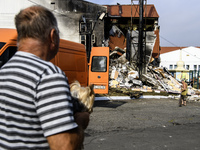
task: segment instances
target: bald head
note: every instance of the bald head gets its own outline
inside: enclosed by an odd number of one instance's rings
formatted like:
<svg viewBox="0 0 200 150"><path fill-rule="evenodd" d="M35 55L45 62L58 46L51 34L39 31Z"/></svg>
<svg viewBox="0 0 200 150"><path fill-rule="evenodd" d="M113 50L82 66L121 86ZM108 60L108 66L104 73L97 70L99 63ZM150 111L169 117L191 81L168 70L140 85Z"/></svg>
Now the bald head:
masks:
<svg viewBox="0 0 200 150"><path fill-rule="evenodd" d="M49 61L50 60L55 56L58 51L59 45L59 32L56 19L52 12L45 8L41 6L32 6L27 8L20 11L15 17L15 23L18 34L18 51L22 51L31 53L41 58L42 59Z"/></svg>
<svg viewBox="0 0 200 150"><path fill-rule="evenodd" d="M25 38L31 38L36 39L42 42L46 42L52 29L55 29L56 32L60 32L58 30L57 23L56 19L52 12L45 8L41 6L32 6L30 7L29 7L20 11L15 17L15 23L18 34L18 41L19 41Z"/></svg>

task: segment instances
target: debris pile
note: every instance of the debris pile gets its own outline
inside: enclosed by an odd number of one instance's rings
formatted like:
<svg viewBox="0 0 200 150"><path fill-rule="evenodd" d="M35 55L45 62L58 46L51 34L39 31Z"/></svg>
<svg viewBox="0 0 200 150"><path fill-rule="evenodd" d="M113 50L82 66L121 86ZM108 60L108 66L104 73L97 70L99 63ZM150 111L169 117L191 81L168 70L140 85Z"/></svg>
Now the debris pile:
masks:
<svg viewBox="0 0 200 150"><path fill-rule="evenodd" d="M137 71L135 71L133 66L124 58L126 58L125 53L117 59L111 59L110 70L110 78L109 83L110 87L115 88L125 88L130 89L134 91L143 91L150 92L155 91L159 92L160 91L164 91L170 93L179 94L180 92L180 88L181 84L175 79L171 75L166 68L155 68L152 66L148 66L147 73L148 74L142 74L142 76L139 80L139 75Z"/></svg>
<svg viewBox="0 0 200 150"><path fill-rule="evenodd" d="M146 66L145 65L146 70L144 74L143 73L139 79L139 73L135 70L138 70L137 66L138 58L137 54L138 48L138 32L136 31L130 32L126 38L123 33L118 27L114 25L109 33L109 38L106 42L110 49L110 53L109 78L110 76L109 83L109 87L113 89L113 88L117 89L128 89L128 91L137 92L152 92L158 93L163 92L170 94L175 94L180 95L181 91L181 83L175 79L169 71L164 67L155 67L152 63L152 53L156 38L154 31L150 31L146 33L146 50L145 54ZM200 92L196 89L195 89L188 85L188 95L189 95L188 99L196 100L199 99ZM130 56L133 59L130 62ZM128 92L130 96L132 92ZM131 53L129 52L131 47ZM130 41L127 39L131 39ZM137 98L138 96L136 92Z"/></svg>
<svg viewBox="0 0 200 150"><path fill-rule="evenodd" d="M192 88L191 86L188 87L188 91L187 95L188 93L187 100L196 101L200 101L200 90L198 89Z"/></svg>
<svg viewBox="0 0 200 150"><path fill-rule="evenodd" d="M130 63L124 58L126 58L125 53L117 59L111 59L110 69L109 76L110 76L109 85L112 88L127 88L125 89L130 90L133 92L154 92L156 93L165 92L169 94L175 94L180 95L181 91L181 83L175 79L167 69L167 68L160 67L156 68L152 66L148 66L147 73L148 74L142 74L142 76L139 80L139 75L137 71L134 70L134 66L133 68ZM200 101L200 91L194 88L192 88L189 84L188 89L188 95L187 99L189 100ZM131 93L128 94L131 96Z"/></svg>

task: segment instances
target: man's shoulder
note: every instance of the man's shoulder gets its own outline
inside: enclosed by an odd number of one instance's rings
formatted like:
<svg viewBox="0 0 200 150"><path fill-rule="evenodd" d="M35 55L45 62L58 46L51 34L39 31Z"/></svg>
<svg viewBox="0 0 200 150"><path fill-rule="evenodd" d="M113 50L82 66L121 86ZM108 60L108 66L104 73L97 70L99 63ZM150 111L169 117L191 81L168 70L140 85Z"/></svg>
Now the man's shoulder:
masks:
<svg viewBox="0 0 200 150"><path fill-rule="evenodd" d="M45 72L49 74L59 73L63 74L63 71L58 67L52 63L48 61L46 61L31 53L26 52L18 51L15 56L15 60L16 59L26 62L28 66L33 66L37 68L37 69L42 71L43 73Z"/></svg>

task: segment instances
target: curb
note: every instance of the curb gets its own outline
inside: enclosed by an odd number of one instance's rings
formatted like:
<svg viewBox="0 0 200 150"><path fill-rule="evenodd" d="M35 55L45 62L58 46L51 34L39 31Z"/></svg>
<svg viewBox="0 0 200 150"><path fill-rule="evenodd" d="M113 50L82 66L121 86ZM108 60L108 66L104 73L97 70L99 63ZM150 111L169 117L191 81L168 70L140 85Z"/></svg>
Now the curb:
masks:
<svg viewBox="0 0 200 150"><path fill-rule="evenodd" d="M134 98L130 98L130 96L111 96L107 97L95 97L95 101L99 101L108 100L106 101L113 100L127 100L136 99ZM148 95L144 95L146 96L142 96L139 98L138 99L150 98L159 99L164 98L168 98L172 99L179 98L179 96L158 96Z"/></svg>

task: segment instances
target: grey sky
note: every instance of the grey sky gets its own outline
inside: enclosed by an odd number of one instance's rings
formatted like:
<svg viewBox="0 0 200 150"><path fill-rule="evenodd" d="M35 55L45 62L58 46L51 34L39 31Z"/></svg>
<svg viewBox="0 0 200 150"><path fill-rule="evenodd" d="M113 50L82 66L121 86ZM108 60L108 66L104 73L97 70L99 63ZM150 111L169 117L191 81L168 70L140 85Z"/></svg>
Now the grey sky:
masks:
<svg viewBox="0 0 200 150"><path fill-rule="evenodd" d="M200 0L189 0L191 1L185 0L147 0L147 4L154 4L159 15L160 34L161 46L200 46L200 21L199 17L200 9ZM109 5L118 3L123 4L131 4L131 0L85 0L87 1L102 5L105 4L109 4ZM134 4L138 4L138 2L133 0Z"/></svg>

